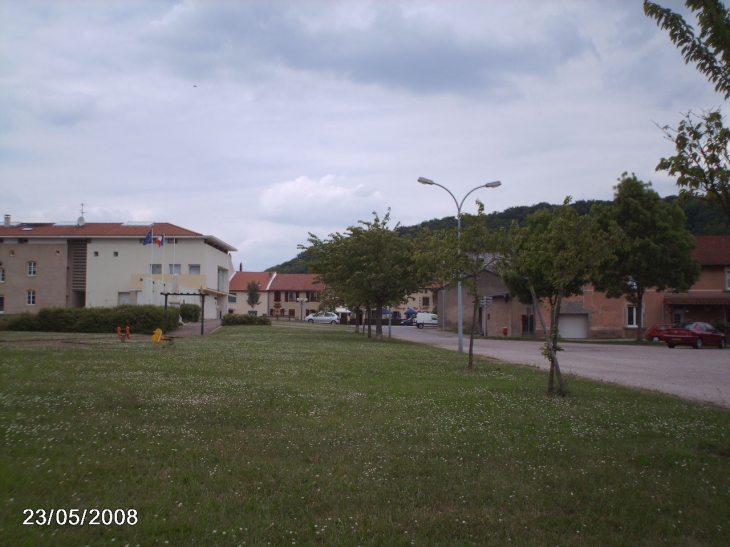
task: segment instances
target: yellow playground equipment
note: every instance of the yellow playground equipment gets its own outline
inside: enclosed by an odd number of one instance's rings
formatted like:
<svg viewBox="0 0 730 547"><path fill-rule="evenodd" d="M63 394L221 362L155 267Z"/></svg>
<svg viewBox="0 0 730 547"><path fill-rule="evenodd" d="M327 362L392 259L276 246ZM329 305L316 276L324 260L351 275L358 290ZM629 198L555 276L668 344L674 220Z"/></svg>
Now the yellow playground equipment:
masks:
<svg viewBox="0 0 730 547"><path fill-rule="evenodd" d="M152 336L152 342L158 344L163 342L167 342L174 345L175 336L165 336L160 328L157 328L154 332Z"/></svg>

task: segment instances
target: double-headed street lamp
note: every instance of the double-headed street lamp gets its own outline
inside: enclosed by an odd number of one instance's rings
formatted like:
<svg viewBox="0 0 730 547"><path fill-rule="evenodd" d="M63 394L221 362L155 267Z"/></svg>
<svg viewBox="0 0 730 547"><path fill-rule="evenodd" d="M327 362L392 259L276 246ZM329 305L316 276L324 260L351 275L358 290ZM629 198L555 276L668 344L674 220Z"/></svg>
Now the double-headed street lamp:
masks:
<svg viewBox="0 0 730 547"><path fill-rule="evenodd" d="M481 188L495 188L501 185L501 181L495 181L480 185L469 191L464 197L461 202L458 202L455 196L449 189L442 185L437 183L430 179L423 177L419 177L418 182L425 185L433 185L441 187L449 193L457 206L457 236L460 240L461 220L461 209L467 197L475 191ZM462 285L459 279L457 289L458 311L458 351L463 353L463 315L462 292Z"/></svg>

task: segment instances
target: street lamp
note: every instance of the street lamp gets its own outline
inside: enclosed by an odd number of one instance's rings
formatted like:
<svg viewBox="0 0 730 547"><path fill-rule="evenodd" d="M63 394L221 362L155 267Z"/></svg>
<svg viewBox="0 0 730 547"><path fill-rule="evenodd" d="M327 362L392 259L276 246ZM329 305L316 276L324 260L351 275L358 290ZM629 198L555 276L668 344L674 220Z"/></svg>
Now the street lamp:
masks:
<svg viewBox="0 0 730 547"><path fill-rule="evenodd" d="M304 321L303 320L303 304L309 301L306 297L299 297L295 300L300 303L300 322Z"/></svg>
<svg viewBox="0 0 730 547"><path fill-rule="evenodd" d="M455 196L449 189L442 185L437 183L430 179L423 177L419 177L418 182L425 185L433 185L438 186L447 191L454 201L457 207L457 236L460 240L461 220L461 210L465 200L473 192L481 188L495 188L501 186L501 181L495 181L480 185L469 191L464 197L461 202L458 202ZM462 292L462 286L461 281L458 281L457 293L458 311L458 351L463 353L463 315Z"/></svg>

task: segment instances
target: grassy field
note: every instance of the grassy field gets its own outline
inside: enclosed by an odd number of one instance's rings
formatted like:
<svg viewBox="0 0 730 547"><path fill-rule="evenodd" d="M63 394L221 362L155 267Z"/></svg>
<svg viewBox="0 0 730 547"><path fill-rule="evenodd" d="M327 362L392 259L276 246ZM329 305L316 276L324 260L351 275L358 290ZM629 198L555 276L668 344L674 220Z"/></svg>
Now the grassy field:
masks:
<svg viewBox="0 0 730 547"><path fill-rule="evenodd" d="M466 372L463 355L393 340L380 345L341 327L281 324L270 327L227 327L210 336L179 339L174 346L155 346L146 337L123 344L111 337L0 333L0 340L35 339L36 345L0 343L0 545L108 546L287 545L443 545L727 546L730 542L730 412L668 397L572 378L570 399L545 398L546 372L479 360L476 372ZM58 518L75 520L87 509L84 525L58 524ZM51 509L56 511L51 524L22 524L46 521ZM124 524L102 524L112 516ZM99 525L88 523L97 509Z"/></svg>

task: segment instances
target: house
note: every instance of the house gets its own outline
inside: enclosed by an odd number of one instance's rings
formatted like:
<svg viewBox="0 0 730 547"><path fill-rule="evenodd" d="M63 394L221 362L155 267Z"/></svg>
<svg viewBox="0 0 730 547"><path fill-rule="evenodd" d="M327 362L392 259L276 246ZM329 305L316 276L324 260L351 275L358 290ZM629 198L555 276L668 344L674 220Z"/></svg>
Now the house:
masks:
<svg viewBox="0 0 730 547"><path fill-rule="evenodd" d="M581 294L565 299L562 306L559 330L562 338L635 338L640 318L647 329L655 324L697 321L710 322L721 320L730 321L730 235L715 236L696 236L697 247L691 255L701 263L701 274L699 280L686 293L662 292L652 289L645 292L641 319L637 307L623 298L612 299L587 284ZM493 300L487 311L487 333L491 335L505 331L510 336L542 336L542 330L532 306L519 303L516 298L511 298L507 288L495 274L488 269L478 278L479 296L491 296ZM456 329L456 290L451 289L445 293L446 327ZM470 328L472 316L471 312L473 300L464 288L464 332ZM544 309L543 316L549 329L549 314ZM480 308L478 321L483 321Z"/></svg>
<svg viewBox="0 0 730 547"><path fill-rule="evenodd" d="M249 272L237 271L231 280L230 291L233 302L229 304L234 313L252 313L256 315L283 316L296 319L300 319L318 310L322 285L316 282L317 275L311 274L282 274L275 272ZM261 292L259 304L252 310L247 303L247 287L250 280L259 282Z"/></svg>
<svg viewBox="0 0 730 547"><path fill-rule="evenodd" d="M202 303L201 293L205 295L204 318L221 317L228 309L229 273L232 269L230 254L235 248L211 235L205 235L168 223L138 222L112 223L86 223L82 217L75 222L41 223L12 222L10 215L5 215L4 224L0 228L0 313L36 312L43 307L110 307L122 304L164 304L164 293L190 293L182 296L169 295L169 304Z"/></svg>

